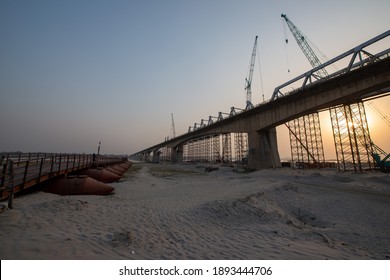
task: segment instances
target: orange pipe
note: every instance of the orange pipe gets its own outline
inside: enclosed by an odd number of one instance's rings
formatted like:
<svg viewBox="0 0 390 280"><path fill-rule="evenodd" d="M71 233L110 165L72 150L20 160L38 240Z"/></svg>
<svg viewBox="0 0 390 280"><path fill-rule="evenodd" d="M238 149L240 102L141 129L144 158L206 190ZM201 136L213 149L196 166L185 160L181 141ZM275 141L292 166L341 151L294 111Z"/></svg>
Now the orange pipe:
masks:
<svg viewBox="0 0 390 280"><path fill-rule="evenodd" d="M113 192L116 189L114 188L87 176L82 177L74 177L62 178L53 180L50 184L43 189L46 192L52 193L60 195L107 195Z"/></svg>

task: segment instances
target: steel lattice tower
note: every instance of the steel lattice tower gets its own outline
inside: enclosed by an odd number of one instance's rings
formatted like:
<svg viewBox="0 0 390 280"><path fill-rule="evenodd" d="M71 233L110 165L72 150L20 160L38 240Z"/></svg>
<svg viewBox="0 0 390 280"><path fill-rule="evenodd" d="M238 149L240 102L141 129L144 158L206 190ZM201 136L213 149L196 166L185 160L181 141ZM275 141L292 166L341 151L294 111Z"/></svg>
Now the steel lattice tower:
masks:
<svg viewBox="0 0 390 280"><path fill-rule="evenodd" d="M316 167L320 167L322 162L324 162L324 157L323 144L321 135L320 122L318 112L302 117L285 124L289 128L291 151L293 164L301 161L303 168L303 163L307 162L310 168L314 162ZM308 41L301 31L288 19L286 15L282 14L282 16L285 20L298 45L312 66L316 67L322 63L320 61L309 44ZM318 78L323 78L329 75L328 74L325 69L321 69L315 73ZM311 121L309 125L305 124L307 120ZM298 146L302 144L302 148ZM287 38L285 43L288 43Z"/></svg>
<svg viewBox="0 0 390 280"><path fill-rule="evenodd" d="M338 171L350 171L361 172L365 169L371 169L375 166L372 160L373 148L368 126L364 104L361 100L359 103L346 104L331 108L330 113L338 166Z"/></svg>
<svg viewBox="0 0 390 280"><path fill-rule="evenodd" d="M226 133L222 134L222 163L229 163L232 161L232 157L231 140L231 133Z"/></svg>
<svg viewBox="0 0 390 280"><path fill-rule="evenodd" d="M183 160L184 162L188 161L189 155L189 144L187 141L187 143L183 145Z"/></svg>
<svg viewBox="0 0 390 280"><path fill-rule="evenodd" d="M313 114L307 115L291 121L286 124L289 130L291 150L292 163L294 167L303 168L307 167L311 168L315 167L316 168L323 166L325 160L319 117L318 112Z"/></svg>
<svg viewBox="0 0 390 280"><path fill-rule="evenodd" d="M215 163L221 161L221 152L220 135L213 135L211 138L211 143L212 149L211 147L212 152L211 161Z"/></svg>
<svg viewBox="0 0 390 280"><path fill-rule="evenodd" d="M242 162L242 160L246 155L246 153L248 149L248 140L247 133L235 133L234 137L235 151L235 161Z"/></svg>

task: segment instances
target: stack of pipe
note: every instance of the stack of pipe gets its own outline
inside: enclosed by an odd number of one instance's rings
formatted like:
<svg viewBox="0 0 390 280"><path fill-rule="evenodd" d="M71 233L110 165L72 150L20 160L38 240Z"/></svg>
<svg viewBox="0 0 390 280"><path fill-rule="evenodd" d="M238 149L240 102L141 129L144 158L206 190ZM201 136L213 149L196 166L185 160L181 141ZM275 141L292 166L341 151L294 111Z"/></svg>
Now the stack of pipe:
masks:
<svg viewBox="0 0 390 280"><path fill-rule="evenodd" d="M109 171L104 169L89 169L82 172L80 173L99 181L105 183L110 183L119 180L121 176L120 176Z"/></svg>
<svg viewBox="0 0 390 280"><path fill-rule="evenodd" d="M112 173L117 175L121 177L132 165L132 162L128 161L123 163L122 163L110 166L109 166L103 169L105 170Z"/></svg>
<svg viewBox="0 0 390 280"><path fill-rule="evenodd" d="M90 169L80 172L75 176L67 176L67 177L54 180L49 186L45 187L44 191L61 195L84 195L88 194L93 195L106 195L111 193L116 189L112 187L105 184L110 183L119 180L124 173L132 166L132 162L128 161L118 164L117 164L100 169Z"/></svg>

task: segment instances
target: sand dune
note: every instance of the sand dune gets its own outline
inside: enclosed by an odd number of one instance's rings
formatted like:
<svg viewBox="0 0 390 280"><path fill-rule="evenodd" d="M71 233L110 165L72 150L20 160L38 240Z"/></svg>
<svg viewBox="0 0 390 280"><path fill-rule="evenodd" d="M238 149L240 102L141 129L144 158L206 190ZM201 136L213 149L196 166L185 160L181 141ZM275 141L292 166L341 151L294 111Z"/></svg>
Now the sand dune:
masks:
<svg viewBox="0 0 390 280"><path fill-rule="evenodd" d="M328 170L311 170L305 171L286 169L263 170L250 173L235 173L230 167L220 167L217 171L205 172L205 165L157 165L136 163L124 176L120 182L109 184L115 188L115 193L108 196L62 196L41 192L18 197L13 210L8 210L0 214L0 259L386 259L390 258L390 176L382 173L349 174Z"/></svg>

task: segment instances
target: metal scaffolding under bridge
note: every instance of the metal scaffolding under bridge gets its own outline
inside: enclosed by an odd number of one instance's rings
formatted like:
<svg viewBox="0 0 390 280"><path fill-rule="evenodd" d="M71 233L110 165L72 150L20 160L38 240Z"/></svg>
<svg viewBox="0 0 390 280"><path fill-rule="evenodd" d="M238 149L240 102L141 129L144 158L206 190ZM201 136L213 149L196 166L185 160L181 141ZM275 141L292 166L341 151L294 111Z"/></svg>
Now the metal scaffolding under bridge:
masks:
<svg viewBox="0 0 390 280"><path fill-rule="evenodd" d="M354 104L344 104L330 109L331 118L334 140L339 171L350 171L361 172L368 169L373 169L375 165L372 158L373 153L373 148L368 126L364 104L362 101Z"/></svg>
<svg viewBox="0 0 390 280"><path fill-rule="evenodd" d="M323 166L325 162L324 152L318 111L317 113L310 114L293 120L285 124L289 130L291 150L291 159L292 167L297 168L319 168Z"/></svg>
<svg viewBox="0 0 390 280"><path fill-rule="evenodd" d="M188 141L183 147L183 161L188 162L197 162L220 163L228 164L237 163L242 163L246 156L248 144L247 139L247 133L225 133L223 134L215 134Z"/></svg>

